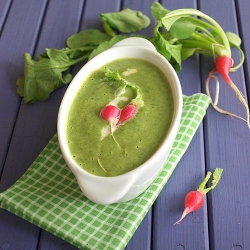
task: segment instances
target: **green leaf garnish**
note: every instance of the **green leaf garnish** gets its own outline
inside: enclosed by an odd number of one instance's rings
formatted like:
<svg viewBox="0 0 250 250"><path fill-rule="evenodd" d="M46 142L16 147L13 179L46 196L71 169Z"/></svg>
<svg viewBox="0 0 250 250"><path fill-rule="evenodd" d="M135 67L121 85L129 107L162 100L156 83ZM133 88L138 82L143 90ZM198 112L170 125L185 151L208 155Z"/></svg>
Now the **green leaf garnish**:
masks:
<svg viewBox="0 0 250 250"><path fill-rule="evenodd" d="M136 94L136 97L130 101L130 103L135 104L138 108L143 106L144 104L143 97L142 99L142 94L139 88L136 84L132 83L121 77L118 71L112 72L109 68L105 67L105 76L108 82L108 83L113 84L113 83L118 84L118 88L116 92L116 97L118 97L124 94L126 89L126 87L130 87L135 90Z"/></svg>

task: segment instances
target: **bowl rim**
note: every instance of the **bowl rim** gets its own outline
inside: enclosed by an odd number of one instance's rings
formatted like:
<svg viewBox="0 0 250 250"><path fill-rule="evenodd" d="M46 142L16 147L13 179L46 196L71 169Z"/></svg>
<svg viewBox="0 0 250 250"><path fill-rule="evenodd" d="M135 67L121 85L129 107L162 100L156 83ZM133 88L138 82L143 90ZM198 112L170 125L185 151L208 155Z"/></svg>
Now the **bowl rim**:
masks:
<svg viewBox="0 0 250 250"><path fill-rule="evenodd" d="M91 179L97 179L100 181L108 179L111 181L118 181L122 178L137 174L138 175L148 169L150 165L162 155L162 150L169 144L171 140L174 141L172 136L176 136L180 123L182 111L182 106L183 102L181 85L177 74L170 63L159 53L149 48L138 46L140 45L133 45L129 46L122 46L112 47L98 55L86 63L78 72L72 80L65 93L61 102L59 109L57 121L57 130L59 146L66 162L73 172L73 170L77 171ZM154 154L145 162L136 168L121 175L104 177L95 175L88 172L79 166L74 160L69 151L66 141L66 125L64 121L67 116L70 106L79 89L90 74L95 70L114 60L122 59L125 58L139 58L151 62L162 71L169 82L174 96L174 112L171 124L162 142ZM166 70L164 70L158 65L167 66ZM156 61L159 63L156 65Z"/></svg>

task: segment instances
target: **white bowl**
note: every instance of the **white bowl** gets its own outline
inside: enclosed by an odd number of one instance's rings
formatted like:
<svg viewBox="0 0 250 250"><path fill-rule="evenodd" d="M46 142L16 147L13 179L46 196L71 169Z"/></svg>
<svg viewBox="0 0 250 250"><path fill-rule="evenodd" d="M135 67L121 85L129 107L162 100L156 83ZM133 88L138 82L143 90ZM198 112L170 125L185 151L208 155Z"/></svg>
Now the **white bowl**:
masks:
<svg viewBox="0 0 250 250"><path fill-rule="evenodd" d="M84 65L71 82L65 94L61 103L58 116L57 127L59 143L64 159L76 178L79 186L85 196L95 203L104 204L104 205L131 200L139 195L147 189L158 175L168 155L177 133L180 122L182 110L182 92L180 83L176 73L168 61L156 51L155 47L148 41L142 38L127 38L116 44L111 48L98 55ZM70 106L80 87L89 74L95 70L114 60L123 58L138 58L146 60L152 63L162 70L169 82L174 96L174 108L173 119L169 130L163 142L153 156L142 165L131 171L121 175L113 177L103 177L92 175L81 168L74 160L68 149L66 137L66 122L68 113Z"/></svg>

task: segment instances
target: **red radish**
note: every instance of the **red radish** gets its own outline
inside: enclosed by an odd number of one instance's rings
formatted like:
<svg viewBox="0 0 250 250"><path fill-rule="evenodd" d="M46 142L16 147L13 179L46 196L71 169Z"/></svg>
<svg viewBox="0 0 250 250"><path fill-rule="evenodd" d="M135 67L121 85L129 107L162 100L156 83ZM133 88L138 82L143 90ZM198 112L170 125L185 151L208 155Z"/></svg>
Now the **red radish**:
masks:
<svg viewBox="0 0 250 250"><path fill-rule="evenodd" d="M179 224L185 216L191 212L193 212L201 208L204 202L204 197L207 192L214 188L218 183L221 177L222 173L223 170L220 168L216 168L213 174L213 178L211 187L207 188L205 188L205 186L210 177L212 173L210 172L208 172L204 180L196 191L191 191L185 196L184 203L185 208L181 217L175 224Z"/></svg>
<svg viewBox="0 0 250 250"><path fill-rule="evenodd" d="M116 125L117 126L118 126L124 122L130 119L135 116L135 115L137 111L137 107L133 104L130 104L126 106L122 109L120 117Z"/></svg>
<svg viewBox="0 0 250 250"><path fill-rule="evenodd" d="M116 144L120 147L119 143L116 140L113 134L114 128L116 124L117 118L120 116L121 112L119 108L113 105L106 105L102 110L100 114L101 117L105 120L109 122L110 128L110 132Z"/></svg>
<svg viewBox="0 0 250 250"><path fill-rule="evenodd" d="M103 119L107 121L111 124L113 123L115 119L119 117L121 112L119 108L113 105L106 105L102 110L100 114Z"/></svg>
<svg viewBox="0 0 250 250"><path fill-rule="evenodd" d="M224 55L225 56L220 56L216 58L215 63L215 69L211 71L208 78L207 77L206 85L206 89L207 95L211 97L208 86L210 81L211 77L215 78L216 82L216 95L215 99L212 103L213 107L219 112L225 114L236 117L243 120L247 122L248 127L250 128L250 117L249 108L246 100L242 93L239 90L235 84L234 84L229 75L231 69L233 65L233 59L229 57ZM245 119L230 112L220 109L217 105L219 93L219 82L216 76L214 75L217 71L218 72L226 82L234 91L237 97L244 106L246 110L246 116L247 118Z"/></svg>
<svg viewBox="0 0 250 250"><path fill-rule="evenodd" d="M144 102L142 96L142 94L138 86L133 83L128 81L120 76L118 72L112 72L109 68L105 67L106 72L105 75L108 81L115 82L117 82L119 87L116 91L115 93L115 97L118 98L125 93L126 87L132 88L136 93L136 97L131 100L130 99L130 104L129 104L122 109L118 122L116 123L116 127L135 116L135 115L140 107L144 106Z"/></svg>
<svg viewBox="0 0 250 250"><path fill-rule="evenodd" d="M193 212L201 208L204 202L204 194L202 192L198 191L191 191L185 196L184 203L185 208L182 215L179 221L178 221L174 224L179 224L182 219L188 214L191 212Z"/></svg>
<svg viewBox="0 0 250 250"><path fill-rule="evenodd" d="M229 74L230 70L233 65L233 59L226 56L219 56L215 61L215 66L216 70L223 78L226 82L230 85L232 81L231 80L229 76Z"/></svg>

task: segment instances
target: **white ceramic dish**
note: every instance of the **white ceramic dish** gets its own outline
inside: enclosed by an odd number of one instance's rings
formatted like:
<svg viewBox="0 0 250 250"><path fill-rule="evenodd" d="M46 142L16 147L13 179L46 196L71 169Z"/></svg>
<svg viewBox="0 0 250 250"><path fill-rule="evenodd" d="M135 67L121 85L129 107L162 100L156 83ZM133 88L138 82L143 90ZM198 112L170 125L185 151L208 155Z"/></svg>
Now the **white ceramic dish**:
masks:
<svg viewBox="0 0 250 250"><path fill-rule="evenodd" d="M64 96L60 106L57 126L59 143L64 159L76 178L79 186L85 196L96 203L103 204L109 204L131 200L139 195L147 189L158 175L168 155L177 133L180 122L182 110L182 92L180 83L176 73L167 60L157 52L154 46L148 40L141 38L127 38L116 44L116 45L100 54L85 64L71 82ZM71 104L78 90L84 81L92 71L98 69L109 62L121 58L138 58L146 60L154 64L163 71L171 86L174 96L174 114L172 123L170 129L165 138L162 144L153 156L142 165L131 171L122 175L114 177L101 177L90 174L77 165L70 153L66 141L66 121L68 112Z"/></svg>

